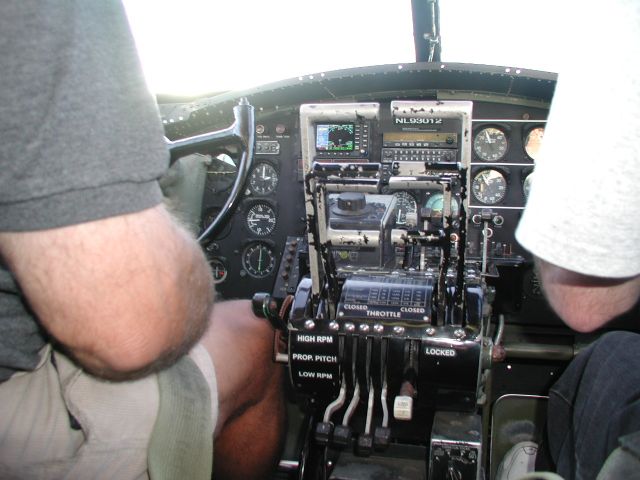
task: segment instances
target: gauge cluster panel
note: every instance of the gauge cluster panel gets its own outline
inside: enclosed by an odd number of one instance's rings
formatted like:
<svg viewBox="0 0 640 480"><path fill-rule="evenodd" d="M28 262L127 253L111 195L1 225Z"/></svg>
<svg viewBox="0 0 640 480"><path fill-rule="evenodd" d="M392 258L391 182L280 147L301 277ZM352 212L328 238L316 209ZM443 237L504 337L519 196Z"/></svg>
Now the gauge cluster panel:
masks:
<svg viewBox="0 0 640 480"><path fill-rule="evenodd" d="M489 266L517 265L530 260L529 254L516 242L514 233L525 206L527 198L533 179L533 173L543 139L546 119L542 116L535 119L520 119L511 117L483 118L475 111L473 123L473 153L470 176L470 189L469 216L471 220L468 233L468 244L471 258L480 258L486 249Z"/></svg>
<svg viewBox="0 0 640 480"><path fill-rule="evenodd" d="M204 247L213 272L218 294L225 298L249 298L257 291L270 290L275 282L283 249L288 235L301 235L304 231L303 187L298 170L300 151L296 116L285 113L274 118L258 117L256 123L256 148L252 169L245 185L243 199L230 222L216 238L209 239ZM233 151L211 154L213 159L207 173L207 180L203 202L203 226L207 225L224 204L236 174L238 157Z"/></svg>
<svg viewBox="0 0 640 480"><path fill-rule="evenodd" d="M473 260L481 259L486 250L490 273L501 266L518 265L531 261L527 252L516 242L514 234L534 178L535 163L543 140L547 109L507 103L473 101L473 107L467 192L463 203L457 195L450 195L447 206L441 188L417 188L410 183L399 185L379 193L393 195L396 204L393 221L397 228L414 229L420 227L424 218L440 219L446 210L456 216L464 206L468 223L466 232L467 256ZM256 291L270 291L276 280L287 238L305 236L304 185L298 105L286 109L256 114L256 145L253 166L244 189L244 197L232 219L219 234L204 245L221 297L248 298ZM451 161L450 139L427 125L395 125L390 109L391 102L382 100L380 104L380 118L353 122L328 121L319 125L315 144L319 162L326 156L335 161L391 164L398 161L407 177L418 175L432 161ZM202 224L207 226L223 206L237 173L238 153L232 149L210 152L202 213ZM438 158L424 157L426 151Z"/></svg>

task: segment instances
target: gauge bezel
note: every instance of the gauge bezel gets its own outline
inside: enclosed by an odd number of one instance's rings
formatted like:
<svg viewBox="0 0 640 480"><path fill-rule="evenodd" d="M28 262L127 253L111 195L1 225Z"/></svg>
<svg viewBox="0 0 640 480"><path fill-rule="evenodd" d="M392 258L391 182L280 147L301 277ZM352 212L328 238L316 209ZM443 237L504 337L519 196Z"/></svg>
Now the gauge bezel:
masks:
<svg viewBox="0 0 640 480"><path fill-rule="evenodd" d="M233 158L233 152L225 151L221 151L214 154L207 154L210 158L212 163L217 158L224 155L230 158L236 168L235 172L229 172L229 173L211 170L211 166L208 166L206 170L205 189L210 195L217 195L225 193L233 186L236 176L237 178L238 173L237 169L239 160ZM223 188L215 190L211 184L213 181L214 176L222 174L229 175L230 179L224 181L218 180L215 182Z"/></svg>
<svg viewBox="0 0 640 480"><path fill-rule="evenodd" d="M407 190L397 190L389 193L397 199L396 195L401 194L405 194L409 196L413 200L415 207L414 216L415 214L415 224L411 225L407 223L401 224L395 223L399 227L407 226L405 227L413 227L413 228L417 227L418 219L418 210L420 203L419 199L411 192ZM405 214L405 220L407 215Z"/></svg>
<svg viewBox="0 0 640 480"><path fill-rule="evenodd" d="M200 226L201 230L200 233L204 232L205 230L216 217L219 213L222 207L215 206L211 206L205 209L201 216ZM209 240L221 240L227 237L230 233L232 229L234 222L234 217L232 216L226 224L218 234Z"/></svg>
<svg viewBox="0 0 640 480"><path fill-rule="evenodd" d="M539 159L530 154L527 148L527 141L531 133L535 130L539 128L543 129L543 138L544 136L544 132L547 124L532 124L526 128L523 132L522 143L522 147L525 154L529 159L535 162ZM543 143L541 139L540 145ZM539 148L537 152L539 156Z"/></svg>
<svg viewBox="0 0 640 480"><path fill-rule="evenodd" d="M275 272L277 259L276 257L276 253L272 245L263 241L252 241L246 245L242 251L241 261L243 270L252 278L261 279L267 277ZM248 261L247 259L247 255L251 249L257 247L265 248L269 253L271 260L269 263L268 268L264 273L258 273Z"/></svg>
<svg viewBox="0 0 640 480"><path fill-rule="evenodd" d="M506 126L495 124L483 124L474 130L472 142L472 150L475 158L485 163L490 163L502 161L508 153L511 147L510 131ZM504 137L504 141L507 143L504 151L498 158L485 158L477 151L476 140L480 135L480 133L488 129L494 129L500 131Z"/></svg>
<svg viewBox="0 0 640 480"><path fill-rule="evenodd" d="M252 194L259 197L263 197L269 196L275 193L279 185L280 179L280 173L277 167L273 162L261 159L257 161L252 170L247 181L247 185L250 192ZM276 177L275 183L273 186L273 188L266 192L257 192L254 188L252 184L252 179L254 174L257 170L263 164L273 169Z"/></svg>
<svg viewBox="0 0 640 480"><path fill-rule="evenodd" d="M278 226L277 215L277 208L273 203L263 199L259 200L248 203L244 210L244 225L247 230L253 235L257 237L266 237L273 234ZM268 207L273 213L273 220L274 220L272 228L268 231L263 233L253 230L249 223L249 217L251 210L260 205Z"/></svg>
<svg viewBox="0 0 640 480"><path fill-rule="evenodd" d="M485 168L480 168L474 171L471 178L470 187L471 193L474 199L483 205L487 205L491 206L498 205L504 201L507 197L509 190L509 174L502 169L491 167L483 167ZM481 173L487 171L494 171L500 174L503 179L505 183L505 187L503 195L497 200L493 202L487 202L478 197L474 188L474 184L476 179Z"/></svg>
<svg viewBox="0 0 640 480"><path fill-rule="evenodd" d="M215 285L220 284L224 282L228 277L229 272L228 267L224 261L219 257L210 257L209 259L208 257L208 262L213 272L213 263L217 263L221 264L224 269L224 276L220 279L216 279L215 275L212 274L213 282Z"/></svg>
<svg viewBox="0 0 640 480"><path fill-rule="evenodd" d="M532 182L534 177L531 177L535 171L533 168L527 168L522 170L521 175L521 179L522 197L526 203L528 200L528 196L526 192L526 186L527 182Z"/></svg>
<svg viewBox="0 0 640 480"><path fill-rule="evenodd" d="M433 198L438 197L442 197L443 206L443 210L437 213L436 217L442 217L444 210L444 195L441 190L436 191L427 191L424 196L424 200L421 204L421 208L428 208L427 205ZM457 196L452 196L452 202L451 215L457 216L460 210L460 200ZM455 209L453 208L453 204L455 204Z"/></svg>

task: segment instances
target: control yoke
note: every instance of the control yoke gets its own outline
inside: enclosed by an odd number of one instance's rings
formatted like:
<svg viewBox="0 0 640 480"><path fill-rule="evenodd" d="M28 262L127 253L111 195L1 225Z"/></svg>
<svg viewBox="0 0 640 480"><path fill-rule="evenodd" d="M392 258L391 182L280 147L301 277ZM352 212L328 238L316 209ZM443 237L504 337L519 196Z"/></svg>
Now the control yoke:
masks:
<svg viewBox="0 0 640 480"><path fill-rule="evenodd" d="M170 153L170 165L181 157L198 152L205 148L227 145L231 143L238 143L242 151L241 157L237 169L238 173L228 198L217 216L208 226L198 239L200 241L211 236L215 236L231 217L240 202L246 181L252 168L255 142L255 130L254 107L244 98L233 108L234 118L234 123L227 128L221 130L172 141L164 138Z"/></svg>

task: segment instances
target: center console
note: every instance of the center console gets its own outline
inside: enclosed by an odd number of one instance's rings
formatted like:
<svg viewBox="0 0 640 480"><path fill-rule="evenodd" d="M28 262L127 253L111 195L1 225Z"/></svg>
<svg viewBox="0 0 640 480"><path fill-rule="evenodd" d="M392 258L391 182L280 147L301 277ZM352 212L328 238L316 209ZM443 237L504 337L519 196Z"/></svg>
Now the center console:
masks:
<svg viewBox="0 0 640 480"><path fill-rule="evenodd" d="M483 397L483 374L492 346L487 334L489 290L484 281L485 259L467 255L467 237L470 184L472 102L462 101L392 101L387 113L376 103L307 104L300 107L300 122L307 236L289 238L280 269L289 279L286 288L277 284L272 293L254 296L254 311L270 319L281 331L276 358L288 363L293 390L314 411L309 448L316 450L321 477L332 478L360 478L375 464L391 478L407 477L406 465L415 465L415 478L479 479L483 444L480 408ZM385 455L390 450L408 452L402 466L396 461L405 454Z"/></svg>

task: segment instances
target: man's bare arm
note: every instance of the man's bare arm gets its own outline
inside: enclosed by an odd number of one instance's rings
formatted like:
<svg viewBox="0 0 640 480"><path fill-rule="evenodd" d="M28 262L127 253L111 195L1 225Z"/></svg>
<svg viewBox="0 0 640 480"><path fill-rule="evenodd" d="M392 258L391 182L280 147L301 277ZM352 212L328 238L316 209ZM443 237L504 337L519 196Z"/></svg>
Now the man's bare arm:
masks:
<svg viewBox="0 0 640 480"><path fill-rule="evenodd" d="M634 306L640 296L640 276L620 279L605 278L589 276L570 271L537 258L536 265L543 287L545 295L555 312L573 329L582 332L592 331L602 326L612 319L626 312Z"/></svg>
<svg viewBox="0 0 640 480"><path fill-rule="evenodd" d="M15 276L30 305L44 328L74 356L88 370L108 378L125 378L158 365L169 363L190 348L205 330L213 300L213 289L210 272L205 258L199 247L189 234L175 223L162 205L144 211L57 229L20 233L0 233L0 252Z"/></svg>

